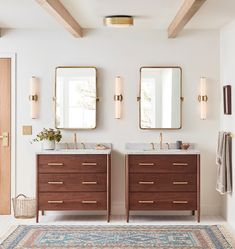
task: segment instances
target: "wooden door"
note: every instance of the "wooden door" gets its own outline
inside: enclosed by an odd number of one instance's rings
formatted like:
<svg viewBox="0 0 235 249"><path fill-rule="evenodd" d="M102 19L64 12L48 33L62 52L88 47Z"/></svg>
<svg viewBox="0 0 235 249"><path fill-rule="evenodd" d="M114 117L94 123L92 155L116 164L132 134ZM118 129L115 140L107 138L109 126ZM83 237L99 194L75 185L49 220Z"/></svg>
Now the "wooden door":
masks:
<svg viewBox="0 0 235 249"><path fill-rule="evenodd" d="M0 58L0 215L6 215L11 213L11 172L10 168L11 162L10 145L11 117L11 58Z"/></svg>

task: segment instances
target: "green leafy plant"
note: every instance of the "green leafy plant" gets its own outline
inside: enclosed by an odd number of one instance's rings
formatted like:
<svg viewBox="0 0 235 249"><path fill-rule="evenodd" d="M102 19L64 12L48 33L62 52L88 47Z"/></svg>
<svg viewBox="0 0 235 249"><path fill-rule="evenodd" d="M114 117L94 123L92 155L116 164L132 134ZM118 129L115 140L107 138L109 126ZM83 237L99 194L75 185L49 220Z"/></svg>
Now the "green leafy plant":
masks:
<svg viewBox="0 0 235 249"><path fill-rule="evenodd" d="M37 134L35 139L33 139L33 142L37 142L45 140L60 142L62 137L61 132L60 130L55 130L51 128L48 129L44 128L41 132Z"/></svg>

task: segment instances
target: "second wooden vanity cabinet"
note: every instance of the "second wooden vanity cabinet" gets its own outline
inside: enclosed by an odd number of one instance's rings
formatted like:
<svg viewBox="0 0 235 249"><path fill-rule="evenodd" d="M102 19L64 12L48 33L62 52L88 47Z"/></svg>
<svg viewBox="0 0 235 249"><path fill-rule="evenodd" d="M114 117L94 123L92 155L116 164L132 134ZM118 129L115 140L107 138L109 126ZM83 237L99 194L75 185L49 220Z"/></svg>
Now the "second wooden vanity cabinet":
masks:
<svg viewBox="0 0 235 249"><path fill-rule="evenodd" d="M38 215L39 211L54 211L77 210L107 210L107 220L109 223L110 217L110 184L111 154L55 154L37 154L37 223L38 221Z"/></svg>
<svg viewBox="0 0 235 249"><path fill-rule="evenodd" d="M163 211L168 210L191 210L193 215L197 210L197 220L200 221L200 154L165 154L150 154L127 154L125 158L126 166L126 214L127 222L129 222L129 211L137 211L144 210L142 211L159 210Z"/></svg>

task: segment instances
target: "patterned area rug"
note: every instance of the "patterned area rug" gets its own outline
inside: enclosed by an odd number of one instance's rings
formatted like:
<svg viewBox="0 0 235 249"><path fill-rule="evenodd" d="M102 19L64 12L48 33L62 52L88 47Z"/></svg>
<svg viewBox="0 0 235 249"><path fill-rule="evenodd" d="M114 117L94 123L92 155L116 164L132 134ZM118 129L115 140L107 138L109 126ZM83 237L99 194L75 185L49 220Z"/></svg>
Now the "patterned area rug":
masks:
<svg viewBox="0 0 235 249"><path fill-rule="evenodd" d="M214 225L212 226L138 226L131 225L127 226L114 226L110 225L104 226L45 226L31 225L29 226L23 225L17 227L15 231L0 245L0 248L5 249L30 248L36 249L38 248L45 249L82 248L110 249L125 248L151 248L172 249L176 248L183 249L229 249L233 248L231 238L226 237L222 227Z"/></svg>

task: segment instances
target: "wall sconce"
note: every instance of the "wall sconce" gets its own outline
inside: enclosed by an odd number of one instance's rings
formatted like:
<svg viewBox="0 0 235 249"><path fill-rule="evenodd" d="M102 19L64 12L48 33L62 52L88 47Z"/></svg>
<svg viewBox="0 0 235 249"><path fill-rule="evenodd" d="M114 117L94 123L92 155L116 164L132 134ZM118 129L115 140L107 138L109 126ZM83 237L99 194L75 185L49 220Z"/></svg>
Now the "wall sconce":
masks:
<svg viewBox="0 0 235 249"><path fill-rule="evenodd" d="M39 106L38 102L39 88L39 82L38 78L37 78L33 76L30 80L30 93L29 97L30 103L30 114L32 119L35 119L39 117Z"/></svg>
<svg viewBox="0 0 235 249"><path fill-rule="evenodd" d="M203 120L205 120L207 115L206 108L206 103L208 100L208 96L206 94L206 85L207 79L205 77L201 77L200 80L200 95L198 96L198 100L200 103L200 118Z"/></svg>
<svg viewBox="0 0 235 249"><path fill-rule="evenodd" d="M117 76L115 79L115 93L114 97L115 105L115 117L116 119L120 119L122 115L122 105L121 103L123 99L122 92L122 81L120 76Z"/></svg>

